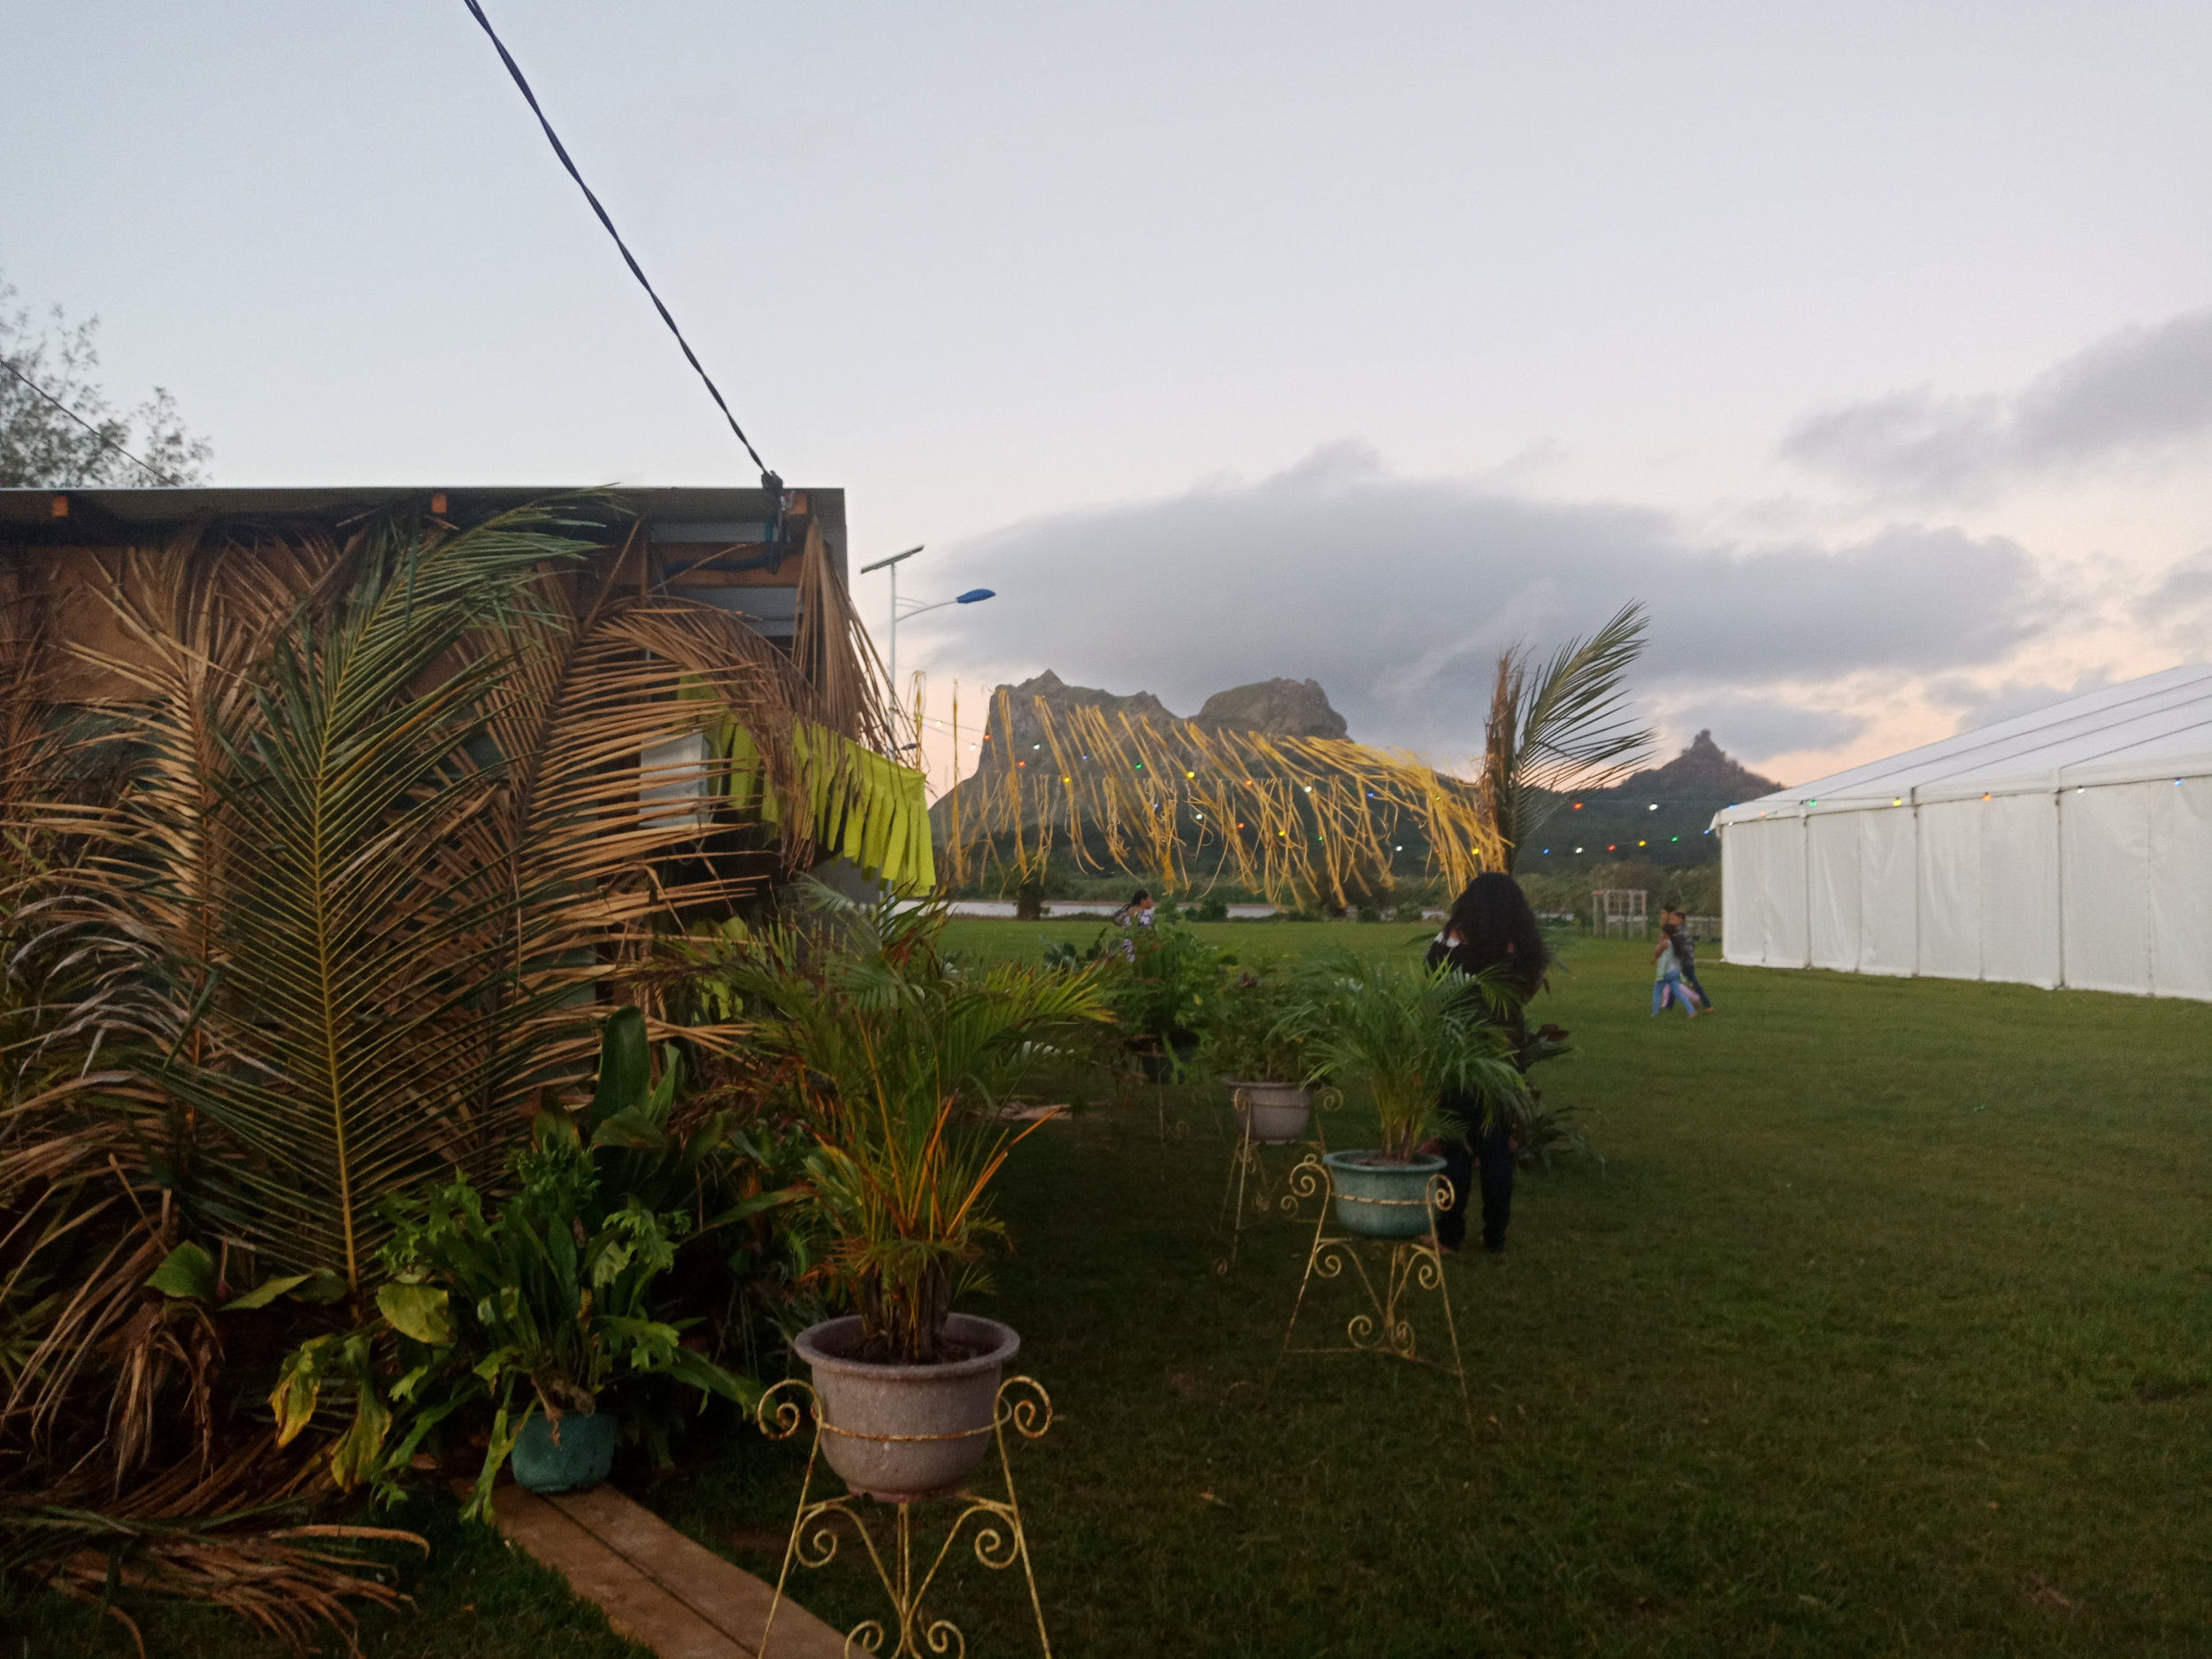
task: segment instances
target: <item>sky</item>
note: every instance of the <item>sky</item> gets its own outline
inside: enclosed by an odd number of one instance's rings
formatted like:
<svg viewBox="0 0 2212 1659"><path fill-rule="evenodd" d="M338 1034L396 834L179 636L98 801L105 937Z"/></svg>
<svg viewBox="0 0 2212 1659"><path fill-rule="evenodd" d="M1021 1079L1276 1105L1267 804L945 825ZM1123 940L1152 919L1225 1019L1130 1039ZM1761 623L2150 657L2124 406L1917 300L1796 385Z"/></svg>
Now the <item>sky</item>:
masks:
<svg viewBox="0 0 2212 1659"><path fill-rule="evenodd" d="M2087 687L2202 657L2212 588L2212 10L2200 4L768 4L485 0L557 127L770 463L794 482L845 488L856 564L919 542L901 593L933 600L981 584L999 596L916 619L899 640L935 718L1041 669L1193 711L1212 690L1278 674L1319 680L1359 737L1456 763L1475 748L1491 662L1517 641L1547 649L1640 599L1654 618L1638 696L1666 752L1700 729L1769 775L1797 782ZM751 469L548 147L460 0L339 7L261 0L17 0L0 27L12 71L0 119L0 271L23 303L99 316L106 384L120 404L166 386L229 483L749 483ZM884 577L854 576L864 616L886 611ZM959 759L931 727L940 777Z"/></svg>

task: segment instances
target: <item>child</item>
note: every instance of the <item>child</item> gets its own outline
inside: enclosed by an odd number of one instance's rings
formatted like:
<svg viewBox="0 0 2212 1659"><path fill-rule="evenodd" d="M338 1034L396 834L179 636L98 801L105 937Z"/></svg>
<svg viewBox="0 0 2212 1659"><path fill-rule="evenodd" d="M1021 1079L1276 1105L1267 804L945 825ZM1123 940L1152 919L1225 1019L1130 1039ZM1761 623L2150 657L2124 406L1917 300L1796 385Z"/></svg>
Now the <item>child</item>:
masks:
<svg viewBox="0 0 2212 1659"><path fill-rule="evenodd" d="M1669 909L1662 912L1663 923L1672 922L1676 927L1677 952L1684 987L1693 993L1706 1011L1710 1012L1713 1006L1709 994L1702 985L1697 975L1694 956L1694 939L1686 914L1681 910Z"/></svg>
<svg viewBox="0 0 2212 1659"><path fill-rule="evenodd" d="M1663 925L1662 936L1654 953L1655 970L1652 1013L1656 1018L1671 1002L1678 1001L1693 1020L1698 1016L1697 997L1684 982L1678 941L1681 931L1671 921Z"/></svg>

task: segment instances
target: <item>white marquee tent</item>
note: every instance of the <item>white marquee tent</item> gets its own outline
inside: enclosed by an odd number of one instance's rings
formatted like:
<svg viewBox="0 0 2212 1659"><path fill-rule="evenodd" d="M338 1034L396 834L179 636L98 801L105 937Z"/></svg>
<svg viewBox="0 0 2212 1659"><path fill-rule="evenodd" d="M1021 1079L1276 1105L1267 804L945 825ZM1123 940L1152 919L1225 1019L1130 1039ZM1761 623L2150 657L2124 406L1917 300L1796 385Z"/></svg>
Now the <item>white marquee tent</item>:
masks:
<svg viewBox="0 0 2212 1659"><path fill-rule="evenodd" d="M1712 821L1723 841L1724 956L1730 964L1998 980L2212 1000L2212 667L2180 667L2116 686L1720 811Z"/></svg>

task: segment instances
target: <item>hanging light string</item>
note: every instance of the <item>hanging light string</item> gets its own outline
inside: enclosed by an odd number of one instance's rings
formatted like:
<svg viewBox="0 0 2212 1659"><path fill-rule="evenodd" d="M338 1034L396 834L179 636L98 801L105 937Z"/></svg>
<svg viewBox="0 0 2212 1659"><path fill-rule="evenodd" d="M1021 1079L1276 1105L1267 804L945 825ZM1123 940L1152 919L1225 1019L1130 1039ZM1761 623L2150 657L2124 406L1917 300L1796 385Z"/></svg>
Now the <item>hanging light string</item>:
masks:
<svg viewBox="0 0 2212 1659"><path fill-rule="evenodd" d="M84 429L104 447L114 450L163 484L172 487L181 487L178 480L162 472L125 448L37 384L4 357L0 357L0 365L31 391Z"/></svg>
<svg viewBox="0 0 2212 1659"><path fill-rule="evenodd" d="M781 480L767 467L656 290L617 230L606 210L588 186L541 109L518 65L493 28L479 0L464 0L465 4L486 34L536 118L558 159L579 187L595 215L611 237L630 270L648 295L689 363L720 410L732 430L761 473L763 488L780 490Z"/></svg>

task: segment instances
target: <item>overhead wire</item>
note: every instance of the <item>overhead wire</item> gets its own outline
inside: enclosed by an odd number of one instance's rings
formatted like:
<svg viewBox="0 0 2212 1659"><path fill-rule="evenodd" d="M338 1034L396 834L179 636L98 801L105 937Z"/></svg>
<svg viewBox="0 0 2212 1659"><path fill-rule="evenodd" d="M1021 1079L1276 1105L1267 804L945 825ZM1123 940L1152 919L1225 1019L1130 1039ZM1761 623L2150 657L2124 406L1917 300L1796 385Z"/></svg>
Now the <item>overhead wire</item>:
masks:
<svg viewBox="0 0 2212 1659"><path fill-rule="evenodd" d="M782 480L765 464L638 262L618 231L608 212L587 182L542 110L519 65L495 30L479 0L464 0L465 4L486 34L541 126L556 155L616 244L629 269L651 300L660 316L762 476L763 488L780 489Z"/></svg>
<svg viewBox="0 0 2212 1659"><path fill-rule="evenodd" d="M112 449L164 484L174 488L181 487L180 480L159 471L103 432L33 380L4 357L0 357L0 365L32 392L82 427L104 447Z"/></svg>

